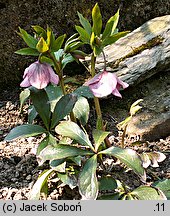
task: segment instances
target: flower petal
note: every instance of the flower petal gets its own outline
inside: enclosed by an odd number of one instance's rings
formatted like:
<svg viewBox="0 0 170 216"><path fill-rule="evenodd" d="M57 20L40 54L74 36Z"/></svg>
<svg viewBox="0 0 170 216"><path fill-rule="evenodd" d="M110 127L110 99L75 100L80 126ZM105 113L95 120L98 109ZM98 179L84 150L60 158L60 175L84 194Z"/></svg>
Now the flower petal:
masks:
<svg viewBox="0 0 170 216"><path fill-rule="evenodd" d="M122 96L116 87L112 92L112 94L118 97L122 98Z"/></svg>
<svg viewBox="0 0 170 216"><path fill-rule="evenodd" d="M84 83L85 86L88 86L96 83L99 82L102 77L102 74L103 72L96 74L93 78Z"/></svg>
<svg viewBox="0 0 170 216"><path fill-rule="evenodd" d="M48 66L48 69L50 77L50 82L57 85L59 82L59 78L57 74L55 74L55 73L51 67L52 66Z"/></svg>
<svg viewBox="0 0 170 216"><path fill-rule="evenodd" d="M27 87L31 86L30 82L27 76L25 78L20 84L21 87Z"/></svg>
<svg viewBox="0 0 170 216"><path fill-rule="evenodd" d="M36 87L37 89L41 89L45 88L48 84L50 80L50 76L48 71L46 69L42 63L41 65L37 65L39 66L35 68L34 73L32 73L32 75L29 79L30 82L32 86Z"/></svg>

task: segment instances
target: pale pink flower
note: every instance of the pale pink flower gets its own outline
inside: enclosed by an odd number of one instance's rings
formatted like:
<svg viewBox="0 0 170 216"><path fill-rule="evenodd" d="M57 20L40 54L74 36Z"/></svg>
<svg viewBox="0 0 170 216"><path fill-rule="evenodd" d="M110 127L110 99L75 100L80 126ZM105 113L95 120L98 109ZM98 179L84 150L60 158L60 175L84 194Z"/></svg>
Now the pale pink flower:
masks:
<svg viewBox="0 0 170 216"><path fill-rule="evenodd" d="M114 95L118 97L122 97L119 91L121 87L125 89L126 88L129 86L128 84L122 81L113 73L107 72L108 71L104 71L96 75L91 79L84 84L85 86L89 86L90 89L95 97L102 98L100 97L105 97L112 93Z"/></svg>
<svg viewBox="0 0 170 216"><path fill-rule="evenodd" d="M50 65L46 63L41 63L38 61L35 62L30 65L30 66L25 69L23 77L25 79L21 82L20 86L23 87L27 87L32 86L38 89L42 89L46 87L50 82L57 85L59 81L59 78L57 74L55 74L55 73Z"/></svg>

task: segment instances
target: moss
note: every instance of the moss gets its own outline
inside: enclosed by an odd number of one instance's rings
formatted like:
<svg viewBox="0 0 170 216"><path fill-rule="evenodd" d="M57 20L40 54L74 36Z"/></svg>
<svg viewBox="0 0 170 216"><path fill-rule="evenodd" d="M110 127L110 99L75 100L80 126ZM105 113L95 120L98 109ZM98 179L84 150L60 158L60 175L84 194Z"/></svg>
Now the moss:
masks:
<svg viewBox="0 0 170 216"><path fill-rule="evenodd" d="M108 64L109 67L113 68L117 68L121 62L128 58L132 57L138 54L147 49L151 49L151 48L159 45L162 44L162 43L164 39L164 38L160 36L157 36L155 37L150 40L145 44L140 45L139 47L134 47L136 48L131 47L132 49L132 51L126 55L121 58L117 60L113 63Z"/></svg>

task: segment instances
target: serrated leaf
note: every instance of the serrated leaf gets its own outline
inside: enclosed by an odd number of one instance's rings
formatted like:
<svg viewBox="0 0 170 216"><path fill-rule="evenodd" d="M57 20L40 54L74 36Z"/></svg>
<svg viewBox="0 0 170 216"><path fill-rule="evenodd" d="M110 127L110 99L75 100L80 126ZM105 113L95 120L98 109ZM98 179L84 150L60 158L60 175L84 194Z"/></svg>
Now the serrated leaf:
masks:
<svg viewBox="0 0 170 216"><path fill-rule="evenodd" d="M95 147L95 150L97 153L98 149L104 140L108 135L110 132L108 132L100 130L94 129L93 132L92 132L95 144L94 143Z"/></svg>
<svg viewBox="0 0 170 216"><path fill-rule="evenodd" d="M39 55L39 51L38 53L37 49L29 48L30 47L26 48L23 48L16 51L15 52L16 54L23 55L37 56Z"/></svg>
<svg viewBox="0 0 170 216"><path fill-rule="evenodd" d="M73 94L68 94L60 98L55 107L52 115L51 125L51 129L55 127L59 122L60 120L64 119L65 116L69 114L72 110L77 100L77 96Z"/></svg>
<svg viewBox="0 0 170 216"><path fill-rule="evenodd" d="M55 146L49 145L40 152L39 156L42 160L44 163L47 160L56 160L75 156L82 155L89 155L93 154L89 151L78 148L74 146L66 145L62 144L58 144Z"/></svg>
<svg viewBox="0 0 170 216"><path fill-rule="evenodd" d="M77 95L85 97L89 99L92 98L94 98L94 96L89 87L87 86L82 86L78 88L74 91L74 94L78 94Z"/></svg>
<svg viewBox="0 0 170 216"><path fill-rule="evenodd" d="M152 186L153 186L160 189L164 193L168 200L170 200L170 179L162 179L164 180L159 180L153 183Z"/></svg>
<svg viewBox="0 0 170 216"><path fill-rule="evenodd" d="M90 109L89 104L86 98L82 97L79 97L73 109L74 116L78 119L79 119L79 120L83 126L87 124L89 116Z"/></svg>
<svg viewBox="0 0 170 216"><path fill-rule="evenodd" d="M111 190L113 191L118 188L116 187L118 186L116 181L113 177L109 176L104 176L106 177L102 177L99 181L99 189L100 191L107 190Z"/></svg>
<svg viewBox="0 0 170 216"><path fill-rule="evenodd" d="M36 46L36 48L40 53L44 53L48 51L49 50L49 46L48 45L44 39L45 38L41 37Z"/></svg>
<svg viewBox="0 0 170 216"><path fill-rule="evenodd" d="M141 177L143 181L146 181L146 176L144 168L143 169L142 163L139 157L135 151L131 149L124 149L117 147L112 146L112 147L109 148L103 151L99 152L99 154L105 154L114 156L120 160L120 161L124 163L135 172Z"/></svg>
<svg viewBox="0 0 170 216"><path fill-rule="evenodd" d="M165 195L159 192L159 190L157 190L154 188L147 186L141 186L137 188L131 192L132 197L133 196L135 196L140 200L166 200L166 199Z"/></svg>
<svg viewBox="0 0 170 216"><path fill-rule="evenodd" d="M47 130L49 129L50 117L51 114L49 100L47 94L44 89L39 90L35 88L31 88L30 90L31 92L30 96L32 100L34 106L36 110L40 116L43 121L45 126L46 126Z"/></svg>
<svg viewBox="0 0 170 216"><path fill-rule="evenodd" d="M55 171L52 169L48 170L45 170L38 179L34 185L31 191L30 198L28 199L33 200L39 200L41 192L41 191L43 187L46 183L48 179L48 177Z"/></svg>
<svg viewBox="0 0 170 216"><path fill-rule="evenodd" d="M38 125L33 125L27 124L25 125L21 125L14 128L13 128L5 138L5 141L10 141L17 138L23 138L35 136L46 132L46 130L42 127Z"/></svg>
<svg viewBox="0 0 170 216"><path fill-rule="evenodd" d="M66 34L59 36L52 45L51 47L51 51L54 52L59 51L57 50L61 49L62 46L65 38L66 38Z"/></svg>
<svg viewBox="0 0 170 216"><path fill-rule="evenodd" d="M106 47L105 46L113 44L115 42L122 37L126 36L129 32L130 31L126 31L124 32L120 32L112 35L104 39L102 43L102 47Z"/></svg>
<svg viewBox="0 0 170 216"><path fill-rule="evenodd" d="M116 27L118 23L119 17L119 9L116 14L109 19L106 24L104 31L102 35L102 38L103 40L107 37L111 35L115 32Z"/></svg>
<svg viewBox="0 0 170 216"><path fill-rule="evenodd" d="M81 24L85 30L89 35L90 37L92 30L92 29L91 25L87 19L85 18L84 17L81 13L77 12L78 14L79 20Z"/></svg>
<svg viewBox="0 0 170 216"><path fill-rule="evenodd" d="M70 121L71 122L61 122L58 126L57 125L55 129L56 133L57 133L64 136L68 137L76 141L80 144L82 145L89 146L93 151L94 149L91 143L87 134L75 123Z"/></svg>
<svg viewBox="0 0 170 216"><path fill-rule="evenodd" d="M23 29L19 27L20 33L20 35L28 46L31 48L35 49L38 41L32 36L29 34Z"/></svg>
<svg viewBox="0 0 170 216"><path fill-rule="evenodd" d="M25 89L21 92L19 98L20 96L20 111L21 111L24 104L29 97L30 95L30 90L27 88Z"/></svg>
<svg viewBox="0 0 170 216"><path fill-rule="evenodd" d="M93 23L92 30L95 34L95 35L100 36L101 31L102 27L102 17L100 11L100 7L99 9L98 3L96 3L92 10L92 19Z"/></svg>
<svg viewBox="0 0 170 216"><path fill-rule="evenodd" d="M86 32L85 28L84 30L81 26L75 26L76 29L80 36L80 40L81 40L85 43L89 44L90 42L90 35Z"/></svg>
<svg viewBox="0 0 170 216"><path fill-rule="evenodd" d="M98 193L98 182L96 174L97 164L97 155L95 155L86 161L86 162L81 172L80 171L79 180L79 191L81 195L83 200L93 200L97 199Z"/></svg>

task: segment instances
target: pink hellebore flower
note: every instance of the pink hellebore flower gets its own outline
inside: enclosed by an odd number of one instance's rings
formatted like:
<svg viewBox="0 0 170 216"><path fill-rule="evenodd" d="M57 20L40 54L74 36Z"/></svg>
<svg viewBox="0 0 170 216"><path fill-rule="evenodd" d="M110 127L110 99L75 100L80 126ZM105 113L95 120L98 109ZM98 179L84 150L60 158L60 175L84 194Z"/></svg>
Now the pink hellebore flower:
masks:
<svg viewBox="0 0 170 216"><path fill-rule="evenodd" d="M38 89L42 89L46 87L49 83L50 82L54 84L58 84L59 80L59 78L57 74L55 74L55 73L50 65L46 63L41 63L38 61L35 62L30 65L30 66L25 69L23 77L25 79L21 82L20 86L23 87L27 87L32 86L37 88Z"/></svg>
<svg viewBox="0 0 170 216"><path fill-rule="evenodd" d="M121 87L126 88L129 86L128 84L120 80L115 74L105 71L102 72L96 75L91 79L84 84L85 86L89 86L90 89L95 97L102 98L100 97L105 97L112 93L114 95L118 97L122 97L119 91Z"/></svg>

